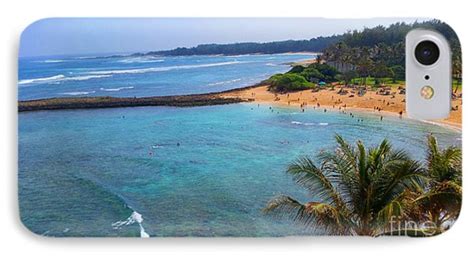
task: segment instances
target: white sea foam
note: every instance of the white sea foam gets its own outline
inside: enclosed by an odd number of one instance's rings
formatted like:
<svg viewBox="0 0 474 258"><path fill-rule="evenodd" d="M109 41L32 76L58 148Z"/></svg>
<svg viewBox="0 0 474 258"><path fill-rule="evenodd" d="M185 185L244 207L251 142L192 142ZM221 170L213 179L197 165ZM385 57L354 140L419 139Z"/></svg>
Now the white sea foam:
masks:
<svg viewBox="0 0 474 258"><path fill-rule="evenodd" d="M66 61L64 60L57 60L49 59L51 60L47 60L41 61L44 63L60 63Z"/></svg>
<svg viewBox="0 0 474 258"><path fill-rule="evenodd" d="M145 230L142 224L143 220L143 218L141 214L135 211L133 211L131 215L125 220L123 221L119 221L112 223L112 227L115 229L118 229L124 226L132 225L133 224L137 222L140 228L140 237L144 238L148 238L150 237L148 233Z"/></svg>
<svg viewBox="0 0 474 258"><path fill-rule="evenodd" d="M300 125L309 126L316 125L313 123L305 123L297 121L291 121L291 124Z"/></svg>
<svg viewBox="0 0 474 258"><path fill-rule="evenodd" d="M47 59L49 60L44 60L32 61L35 63L61 63L67 61L67 60L51 59Z"/></svg>
<svg viewBox="0 0 474 258"><path fill-rule="evenodd" d="M224 81L217 82L208 84L210 86L215 86L219 85L228 84L236 82L243 80L239 78L240 79L236 79Z"/></svg>
<svg viewBox="0 0 474 258"><path fill-rule="evenodd" d="M60 93L62 95L79 96L77 95L89 95L87 94L95 93L95 91L79 91L77 92L68 92Z"/></svg>
<svg viewBox="0 0 474 258"><path fill-rule="evenodd" d="M65 76L61 74L59 75L55 75L55 76L39 78L29 79L20 80L18 83L18 84L23 85L23 84L40 83L51 82L59 80L65 78Z"/></svg>
<svg viewBox="0 0 474 258"><path fill-rule="evenodd" d="M84 75L70 76L65 76L62 74L57 75L48 77L28 79L21 80L17 83L20 85L27 85L45 83L55 83L65 81L80 81L92 79L105 78L113 76L115 74L133 74L153 72L157 72L173 70L184 69L202 68L237 64L242 63L246 63L241 61L228 61L230 62L211 63L207 64L191 65L172 66L162 67L155 67L135 69L116 70L94 71L89 72Z"/></svg>
<svg viewBox="0 0 474 258"><path fill-rule="evenodd" d="M66 77L61 81L80 81L92 79L105 78L113 76L111 75L86 75L82 76Z"/></svg>
<svg viewBox="0 0 474 258"><path fill-rule="evenodd" d="M114 92L120 91L126 89L131 89L135 88L132 86L128 86L130 87L126 87L110 88L100 88L101 91Z"/></svg>
<svg viewBox="0 0 474 258"><path fill-rule="evenodd" d="M174 70L185 69L189 69L200 68L220 66L237 64L241 63L245 63L246 62L238 61L228 61L230 62L211 63L207 64L191 65L171 66L159 67L154 67L135 69L114 70L94 71L89 72L89 74L100 75L125 74L134 74L154 72L158 72Z"/></svg>
<svg viewBox="0 0 474 258"><path fill-rule="evenodd" d="M52 84L56 84L62 81L80 81L92 79L105 78L113 76L111 75L81 75L77 76L67 77L61 74L54 76L41 78L27 79L21 80L17 83L20 85L33 84L47 83Z"/></svg>
<svg viewBox="0 0 474 258"><path fill-rule="evenodd" d="M163 59L159 59L152 57L130 57L128 58L122 59L117 61L117 62L122 63L156 63L162 62L166 61Z"/></svg>
<svg viewBox="0 0 474 258"><path fill-rule="evenodd" d="M322 126L327 126L329 124L327 123L322 122L318 124Z"/></svg>

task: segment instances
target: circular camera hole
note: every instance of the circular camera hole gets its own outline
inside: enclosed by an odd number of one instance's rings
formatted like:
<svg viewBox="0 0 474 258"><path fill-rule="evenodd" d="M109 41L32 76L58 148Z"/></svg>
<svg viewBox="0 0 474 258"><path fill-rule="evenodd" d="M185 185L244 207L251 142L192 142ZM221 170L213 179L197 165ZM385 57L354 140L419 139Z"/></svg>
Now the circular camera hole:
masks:
<svg viewBox="0 0 474 258"><path fill-rule="evenodd" d="M439 58L440 54L440 52L439 48L434 42L427 40L421 42L416 46L415 50L415 54L416 60L420 63L424 65L430 65L434 64Z"/></svg>

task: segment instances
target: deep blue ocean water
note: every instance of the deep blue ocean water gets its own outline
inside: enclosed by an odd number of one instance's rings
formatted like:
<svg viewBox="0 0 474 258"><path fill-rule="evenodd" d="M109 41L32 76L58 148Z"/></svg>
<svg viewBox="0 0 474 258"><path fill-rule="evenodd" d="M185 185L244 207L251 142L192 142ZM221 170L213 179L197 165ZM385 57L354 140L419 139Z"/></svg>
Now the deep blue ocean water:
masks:
<svg viewBox="0 0 474 258"><path fill-rule="evenodd" d="M175 57L145 56L138 57L128 56L102 57L51 57L19 58L19 99L24 100L57 97L100 96L132 97L176 95L215 92L252 85L261 81L276 73L289 71L291 62L314 58L314 55L302 54L277 54L273 55L210 56L179 56Z"/></svg>
<svg viewBox="0 0 474 258"><path fill-rule="evenodd" d="M302 201L315 200L293 182L284 172L289 163L302 155L313 155L323 150L334 150L334 133L339 133L352 142L360 139L370 146L378 143L384 138L390 139L395 147L405 149L417 159L423 159L425 152L425 139L428 132L437 136L442 146L461 144L461 133L441 127L397 117L387 117L382 121L372 114L357 114L355 118L337 112L308 109L303 113L296 108L275 107L253 104L234 104L230 105L185 108L163 107L148 107L63 111L28 112L19 114L19 195L21 220L29 229L39 234L55 236L276 236L311 234L290 222L264 216L261 211L269 199L279 194L288 194Z"/></svg>

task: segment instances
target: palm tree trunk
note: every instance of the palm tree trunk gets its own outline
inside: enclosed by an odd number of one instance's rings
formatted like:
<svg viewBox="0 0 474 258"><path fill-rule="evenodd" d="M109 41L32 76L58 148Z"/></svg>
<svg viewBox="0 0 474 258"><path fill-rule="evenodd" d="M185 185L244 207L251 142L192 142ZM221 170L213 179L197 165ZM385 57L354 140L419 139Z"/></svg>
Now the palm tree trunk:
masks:
<svg viewBox="0 0 474 258"><path fill-rule="evenodd" d="M457 78L456 81L456 87L454 93L457 93L460 83L459 78Z"/></svg>

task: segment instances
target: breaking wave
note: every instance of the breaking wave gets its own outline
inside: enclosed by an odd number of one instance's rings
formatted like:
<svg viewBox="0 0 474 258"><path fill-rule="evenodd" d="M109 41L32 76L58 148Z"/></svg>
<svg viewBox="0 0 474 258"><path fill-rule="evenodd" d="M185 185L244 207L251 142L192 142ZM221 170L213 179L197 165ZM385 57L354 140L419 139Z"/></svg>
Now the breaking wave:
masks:
<svg viewBox="0 0 474 258"><path fill-rule="evenodd" d="M51 60L47 60L41 61L44 63L58 63L65 62L65 60L57 60L49 59Z"/></svg>
<svg viewBox="0 0 474 258"><path fill-rule="evenodd" d="M211 63L207 64L193 65L168 66L164 67L155 67L145 68L133 69L115 70L93 71L88 73L88 74L99 75L103 75L124 74L134 74L154 72L158 72L174 70L185 69L190 69L201 68L221 66L238 64L242 63L246 63L247 62L239 61L228 61L230 62Z"/></svg>
<svg viewBox="0 0 474 258"><path fill-rule="evenodd" d="M17 83L21 85L25 84L38 83L43 83L56 81L65 78L65 76L61 74L59 75L55 75L55 76L39 78L29 79L28 79L21 80Z"/></svg>
<svg viewBox="0 0 474 258"><path fill-rule="evenodd" d="M215 86L219 85L228 84L240 81L243 79L232 79L234 80L219 81L221 82L210 83L207 85L211 86Z"/></svg>
<svg viewBox="0 0 474 258"><path fill-rule="evenodd" d="M76 92L69 92L59 93L62 95L77 96L82 95L86 95L91 94L96 92L94 91L80 91Z"/></svg>
<svg viewBox="0 0 474 258"><path fill-rule="evenodd" d="M120 91L126 89L131 89L135 88L132 86L128 86L130 87L126 87L110 88L100 88L101 91L114 92Z"/></svg>
<svg viewBox="0 0 474 258"><path fill-rule="evenodd" d="M49 83L55 83L63 81L80 81L92 79L105 78L113 76L111 75L105 75L107 74L101 75L83 75L77 76L67 77L61 74L49 77L40 78L28 79L21 80L17 83L20 85L34 84Z"/></svg>
<svg viewBox="0 0 474 258"><path fill-rule="evenodd" d="M131 215L125 220L112 223L112 227L115 229L118 229L124 226L132 225L133 224L138 223L138 224L140 228L140 237L144 238L148 238L150 237L148 233L145 230L142 224L143 220L143 218L141 214L136 211L133 211Z"/></svg>
<svg viewBox="0 0 474 258"><path fill-rule="evenodd" d="M119 60L116 62L123 63L158 63L166 61L163 59L158 59L151 57L129 57L131 58L127 58Z"/></svg>

